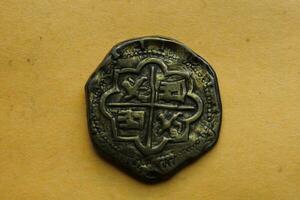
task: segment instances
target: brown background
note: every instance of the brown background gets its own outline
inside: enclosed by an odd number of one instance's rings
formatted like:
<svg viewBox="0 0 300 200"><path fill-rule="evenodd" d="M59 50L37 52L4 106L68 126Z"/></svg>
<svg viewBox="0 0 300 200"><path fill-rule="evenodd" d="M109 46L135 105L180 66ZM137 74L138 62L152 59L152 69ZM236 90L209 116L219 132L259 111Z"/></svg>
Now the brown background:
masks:
<svg viewBox="0 0 300 200"><path fill-rule="evenodd" d="M284 199L293 200L300 199L300 90L300 40L300 1L295 0L231 1L204 0L200 1L163 0L157 1L56 0L1 0L0 5L0 180L0 200L41 200L146 199ZM146 185L135 180L101 159L95 154L88 136L83 86L89 76L114 44L123 40L147 35L161 35L174 38L184 43L205 58L214 68L218 75L223 105L223 122L219 142L212 151L192 165L185 168L169 181L155 185Z"/></svg>

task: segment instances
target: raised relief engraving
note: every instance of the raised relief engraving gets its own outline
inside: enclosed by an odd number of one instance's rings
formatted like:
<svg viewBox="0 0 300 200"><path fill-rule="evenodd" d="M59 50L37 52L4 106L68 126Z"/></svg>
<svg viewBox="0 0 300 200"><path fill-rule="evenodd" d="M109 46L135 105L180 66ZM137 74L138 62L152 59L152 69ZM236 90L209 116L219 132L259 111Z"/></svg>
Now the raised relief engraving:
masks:
<svg viewBox="0 0 300 200"><path fill-rule="evenodd" d="M152 154L160 151L167 142L183 142L188 140L189 124L198 118L202 112L202 102L200 97L193 93L193 81L188 73L177 71L169 71L167 65L161 60L154 58L148 58L143 60L134 68L125 68L114 72L114 87L103 94L101 99L102 103L102 110L111 120L114 132L115 139L124 140L133 140L142 153L147 154ZM148 112L146 125L133 120L133 115L137 116L137 112L141 115L144 111L133 111L130 109L140 109L143 108ZM140 127L142 130L136 133L135 137L130 136L128 137L121 136L119 128L125 128L127 129ZM153 131L153 125L155 120L159 120L162 122L158 128L158 132ZM167 118L159 111L164 110L172 110L171 116ZM119 108L126 109L119 112L124 115L115 117L112 113ZM149 87L142 87L143 82L149 78ZM142 95L143 91L150 87L150 95ZM130 77L130 74L142 74L134 80ZM190 110L191 114L182 115L184 114L178 111L183 111ZM142 142L140 135L146 135L146 140ZM124 89L118 85L120 80L125 77L121 84ZM184 100L190 98L190 102L188 105ZM116 122L120 122L120 118L122 123L118 127ZM163 137L157 138L154 135L163 135ZM143 73L149 74L147 78ZM179 77L180 80L173 79ZM125 94L123 96L119 94Z"/></svg>
<svg viewBox="0 0 300 200"><path fill-rule="evenodd" d="M119 111L117 118L118 125L120 128L131 129L143 129L144 125L144 111L133 111L130 109L126 110L123 110Z"/></svg>

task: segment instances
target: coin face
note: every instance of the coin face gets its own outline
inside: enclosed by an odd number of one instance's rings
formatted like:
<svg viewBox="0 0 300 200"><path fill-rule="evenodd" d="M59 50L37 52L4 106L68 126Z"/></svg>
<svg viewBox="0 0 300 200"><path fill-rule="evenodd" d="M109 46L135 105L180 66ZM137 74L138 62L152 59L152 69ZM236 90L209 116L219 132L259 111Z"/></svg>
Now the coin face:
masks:
<svg viewBox="0 0 300 200"><path fill-rule="evenodd" d="M199 157L212 148L217 141L221 122L221 103L216 75L210 65L202 58L179 42L172 39L160 37L144 37L126 41L118 44L112 49L89 79L86 85L87 110L90 135L97 152L117 165L132 175L142 180L153 182L168 178L185 165Z"/></svg>

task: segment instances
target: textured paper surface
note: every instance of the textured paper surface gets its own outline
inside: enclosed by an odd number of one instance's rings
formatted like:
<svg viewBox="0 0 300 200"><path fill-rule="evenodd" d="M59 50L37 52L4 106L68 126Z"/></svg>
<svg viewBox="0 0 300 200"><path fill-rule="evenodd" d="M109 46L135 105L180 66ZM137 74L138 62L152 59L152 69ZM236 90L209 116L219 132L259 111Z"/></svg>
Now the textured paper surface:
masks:
<svg viewBox="0 0 300 200"><path fill-rule="evenodd" d="M31 1L3 0L0 4L0 153L0 200L19 200L48 199L59 200L154 199L273 199L286 199L293 200L300 199L300 59L300 2L295 0L231 1L204 0L200 1L136 1L132 0L124 1L74 0L70 1L48 0ZM83 87L87 79L113 45L122 40L148 35L160 35L172 37L184 43L205 58L214 68L218 76L223 106L223 121L219 141L215 148L201 159L181 171L169 181L154 185L143 184L128 176L96 155L89 139L86 120L85 100Z"/></svg>

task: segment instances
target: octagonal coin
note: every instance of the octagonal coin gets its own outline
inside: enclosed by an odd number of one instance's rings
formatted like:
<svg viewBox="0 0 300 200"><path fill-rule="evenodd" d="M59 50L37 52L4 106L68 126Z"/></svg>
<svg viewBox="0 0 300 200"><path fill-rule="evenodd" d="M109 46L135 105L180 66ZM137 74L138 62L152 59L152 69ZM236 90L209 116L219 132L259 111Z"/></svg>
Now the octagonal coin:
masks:
<svg viewBox="0 0 300 200"><path fill-rule="evenodd" d="M155 182L168 178L185 165L198 158L210 149L217 142L221 123L221 103L216 74L206 61L181 43L173 39L153 36L134 39L122 42L113 47L96 70L89 79L86 85L86 91L88 122L90 136L97 151L104 157L138 179L150 182Z"/></svg>

